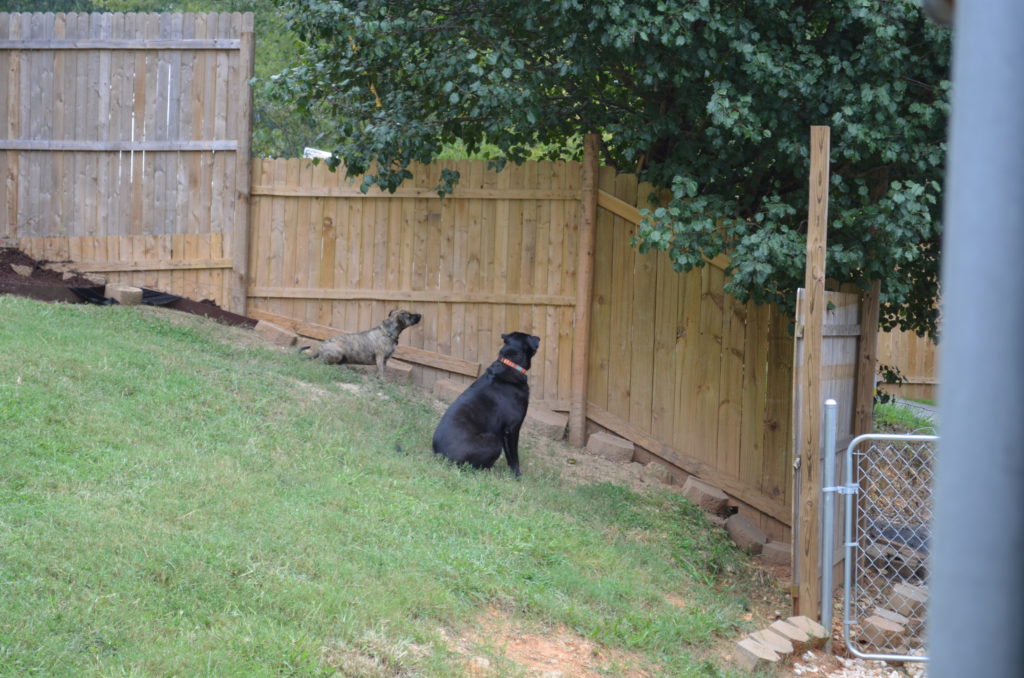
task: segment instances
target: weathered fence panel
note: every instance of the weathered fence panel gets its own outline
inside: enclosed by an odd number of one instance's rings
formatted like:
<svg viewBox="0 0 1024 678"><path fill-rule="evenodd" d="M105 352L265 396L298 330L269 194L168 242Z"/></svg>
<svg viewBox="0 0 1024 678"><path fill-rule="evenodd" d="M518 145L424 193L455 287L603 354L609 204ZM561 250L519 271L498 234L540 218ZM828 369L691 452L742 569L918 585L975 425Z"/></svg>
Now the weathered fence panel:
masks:
<svg viewBox="0 0 1024 678"><path fill-rule="evenodd" d="M248 80L252 72L252 14L4 14L0 15L0 176L0 199L5 207L0 217L0 234L33 256L51 260L75 260L80 270L103 272L114 280L146 285L186 296L244 308L243 266L246 261L251 110Z"/></svg>

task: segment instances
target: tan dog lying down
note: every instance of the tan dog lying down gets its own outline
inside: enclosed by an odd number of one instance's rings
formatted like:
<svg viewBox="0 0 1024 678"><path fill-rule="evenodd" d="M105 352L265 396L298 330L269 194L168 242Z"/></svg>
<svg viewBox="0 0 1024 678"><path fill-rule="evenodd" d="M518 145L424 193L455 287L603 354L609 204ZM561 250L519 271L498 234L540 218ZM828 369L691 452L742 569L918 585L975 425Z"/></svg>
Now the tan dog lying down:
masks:
<svg viewBox="0 0 1024 678"><path fill-rule="evenodd" d="M375 328L357 333L341 334L325 340L318 349L302 348L308 358L319 360L327 364L346 364L369 365L376 364L379 378L384 380L384 369L387 361L395 351L401 332L405 329L419 323L423 316L405 310L393 309L382 323Z"/></svg>

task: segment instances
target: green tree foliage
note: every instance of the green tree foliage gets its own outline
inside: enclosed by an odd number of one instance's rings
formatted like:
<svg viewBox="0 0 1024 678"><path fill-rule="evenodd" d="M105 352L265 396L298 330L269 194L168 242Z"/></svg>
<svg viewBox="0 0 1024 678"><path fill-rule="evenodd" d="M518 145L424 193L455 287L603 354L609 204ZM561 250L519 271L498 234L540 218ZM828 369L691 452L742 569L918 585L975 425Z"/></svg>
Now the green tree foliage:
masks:
<svg viewBox="0 0 1024 678"><path fill-rule="evenodd" d="M94 3L89 0L0 0L0 12L69 12L92 11Z"/></svg>
<svg viewBox="0 0 1024 678"><path fill-rule="evenodd" d="M605 162L665 189L634 238L640 250L661 250L683 272L724 251L733 258L727 290L738 298L792 305L795 288L802 284L808 191L809 126L819 124L832 127L828 277L867 287L874 278L882 281L882 325L934 333L940 236L940 193L948 109L949 31L928 22L912 0L758 0L480 0L454 3L429 0L289 0L285 5L289 25L307 46L301 61L277 77L278 95L327 121L334 168L343 162L350 175L374 170L364 183L392 190L410 176L409 163L430 161L458 141L472 154L487 142L497 148L496 165L538 154L551 158L577 155L581 133L600 132ZM459 176L445 173L438 190L449 191Z"/></svg>

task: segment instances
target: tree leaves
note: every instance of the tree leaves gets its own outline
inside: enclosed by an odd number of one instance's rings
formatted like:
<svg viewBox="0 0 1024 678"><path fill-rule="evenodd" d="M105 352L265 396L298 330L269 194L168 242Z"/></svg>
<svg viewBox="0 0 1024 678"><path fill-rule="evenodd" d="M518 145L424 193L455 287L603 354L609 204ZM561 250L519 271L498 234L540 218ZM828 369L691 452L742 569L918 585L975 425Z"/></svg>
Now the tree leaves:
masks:
<svg viewBox="0 0 1024 678"><path fill-rule="evenodd" d="M912 0L849 0L827 3L769 0L753 3L668 0L520 1L496 0L448 4L407 0L362 0L344 3L292 0L285 5L293 29L307 44L302 61L279 78L278 87L303 110L327 115L335 151L350 172L365 171L374 159L380 184L392 188L412 161L428 162L457 140L470 149L493 148L499 162L575 155L582 133L601 132L605 161L665 189L670 197L653 207L633 240L642 251L664 251L677 270L688 270L718 252L731 253L730 293L791 308L802 270L807 192L809 126L831 124L832 153L828 276L868 287L872 279L882 279L884 321L921 331L934 331L945 135L948 107L949 31L926 21ZM440 182L438 191L450 190L457 178Z"/></svg>

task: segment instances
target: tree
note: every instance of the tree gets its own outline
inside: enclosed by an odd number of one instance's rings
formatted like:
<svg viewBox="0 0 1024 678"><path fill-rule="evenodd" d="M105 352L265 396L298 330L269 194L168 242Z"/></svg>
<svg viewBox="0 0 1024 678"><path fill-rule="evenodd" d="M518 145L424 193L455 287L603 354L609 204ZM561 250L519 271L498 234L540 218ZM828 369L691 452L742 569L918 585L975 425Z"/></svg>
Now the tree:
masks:
<svg viewBox="0 0 1024 678"><path fill-rule="evenodd" d="M277 78L278 92L305 110L327 116L335 155L329 163L360 175L378 163L365 182L393 190L408 176L411 161L429 162L446 145L460 139L471 152L486 141L498 147L496 163L521 162L533 148L549 158L576 152L571 142L587 132L601 133L605 162L666 189L634 239L640 250L664 250L677 270L685 271L724 251L732 257L727 290L738 298L791 306L803 272L809 126L826 123L833 129L828 277L867 287L873 279L882 281L882 325L936 334L941 222L940 196L949 95L950 31L926 20L912 0L762 0L758 2L694 0L482 0L458 3L412 0L333 2L289 0L285 16L307 47L301 61ZM449 191L459 177L445 173L439 191Z"/></svg>

